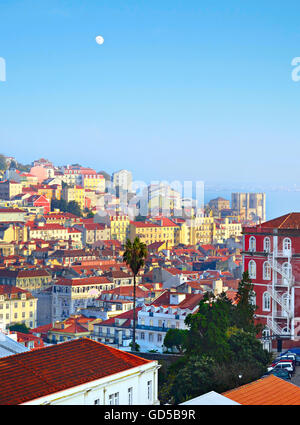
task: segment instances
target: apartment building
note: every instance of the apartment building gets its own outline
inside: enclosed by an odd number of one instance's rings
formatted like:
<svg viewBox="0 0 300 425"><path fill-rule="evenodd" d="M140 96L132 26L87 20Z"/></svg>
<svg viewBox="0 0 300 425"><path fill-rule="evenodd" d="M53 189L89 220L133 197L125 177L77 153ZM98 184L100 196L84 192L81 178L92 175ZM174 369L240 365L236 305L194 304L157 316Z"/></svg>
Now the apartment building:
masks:
<svg viewBox="0 0 300 425"><path fill-rule="evenodd" d="M25 225L28 227L28 235L29 239L41 239L46 241L53 240L69 240L69 235L68 228L58 224L48 224L42 221L37 222L39 223L29 222Z"/></svg>
<svg viewBox="0 0 300 425"><path fill-rule="evenodd" d="M85 191L84 187L77 185L75 185L71 187L64 187L62 191L62 199L64 199L67 203L73 201L77 202L77 203L82 210L85 208Z"/></svg>
<svg viewBox="0 0 300 425"><path fill-rule="evenodd" d="M169 329L188 329L184 322L188 314L191 314L197 311L199 303L203 296L202 294L191 294L168 291L166 291L149 305L144 305L138 313L138 317L136 341L140 346L141 351L148 351L154 349L160 352L164 351L163 342L166 334Z"/></svg>
<svg viewBox="0 0 300 425"><path fill-rule="evenodd" d="M0 287L0 328L4 329L8 329L12 325L18 323L24 323L27 327L32 328L36 327L37 321L37 299L30 292L14 286L1 284Z"/></svg>
<svg viewBox="0 0 300 425"><path fill-rule="evenodd" d="M22 193L22 184L18 182L11 180L5 180L7 181L0 182L0 199L5 200L9 200Z"/></svg>
<svg viewBox="0 0 300 425"><path fill-rule="evenodd" d="M133 241L138 236L140 240L147 245L162 241L166 242L167 248L171 248L179 243L180 239L180 226L176 224L171 220L167 218L163 218L159 220L155 220L155 222L145 222L131 221L130 224L129 238Z"/></svg>
<svg viewBox="0 0 300 425"><path fill-rule="evenodd" d="M85 189L89 189L93 191L101 192L101 193L105 192L105 179L103 175L101 174L84 174L83 177L83 186Z"/></svg>
<svg viewBox="0 0 300 425"><path fill-rule="evenodd" d="M114 284L108 278L101 276L92 276L94 277L68 279L64 278L60 279L53 284L52 291L52 321L63 321L71 315L78 313L79 310L85 308L92 303L93 300L97 299L103 290L109 290L114 288Z"/></svg>
<svg viewBox="0 0 300 425"><path fill-rule="evenodd" d="M52 279L51 274L44 269L25 269L13 270L7 269L0 269L0 284L5 285L9 285L13 287L17 287L23 290L31 291L35 291L47 289L51 285Z"/></svg>
<svg viewBox="0 0 300 425"><path fill-rule="evenodd" d="M284 348L299 344L300 336L300 213L290 213L283 216L267 221L256 226L243 228L243 270L248 271L254 286L254 296L253 301L258 307L255 313L258 322L265 326L262 336L266 347L271 348L271 341L275 342L277 338L282 339Z"/></svg>

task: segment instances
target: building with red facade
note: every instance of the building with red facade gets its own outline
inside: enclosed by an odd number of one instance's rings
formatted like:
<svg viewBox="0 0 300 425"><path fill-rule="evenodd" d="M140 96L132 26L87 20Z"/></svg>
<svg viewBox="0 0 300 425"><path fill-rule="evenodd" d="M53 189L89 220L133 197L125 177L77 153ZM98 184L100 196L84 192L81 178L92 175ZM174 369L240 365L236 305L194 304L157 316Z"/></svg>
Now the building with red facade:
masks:
<svg viewBox="0 0 300 425"><path fill-rule="evenodd" d="M265 325L262 335L266 349L271 347L271 341L276 347L276 339L281 339L284 348L300 345L300 213L290 213L253 227L243 227L243 271L248 271L254 287L254 301L257 306L256 315L257 321Z"/></svg>

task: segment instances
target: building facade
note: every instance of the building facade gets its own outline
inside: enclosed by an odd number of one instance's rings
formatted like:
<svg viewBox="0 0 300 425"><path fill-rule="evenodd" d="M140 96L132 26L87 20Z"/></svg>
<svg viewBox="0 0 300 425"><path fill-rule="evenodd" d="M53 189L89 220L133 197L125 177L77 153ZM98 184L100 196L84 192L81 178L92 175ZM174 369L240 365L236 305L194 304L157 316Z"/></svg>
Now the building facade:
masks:
<svg viewBox="0 0 300 425"><path fill-rule="evenodd" d="M264 222L266 219L266 197L265 193L232 193L231 200L231 206L232 210L234 210L237 215L240 215L243 220L247 220L254 221L258 223L259 221Z"/></svg>
<svg viewBox="0 0 300 425"><path fill-rule="evenodd" d="M253 227L243 227L243 269L247 271L254 285L254 302L258 307L255 313L258 322L264 325L263 336L270 347L270 337L285 339L285 346L299 340L300 334L300 213L291 213Z"/></svg>

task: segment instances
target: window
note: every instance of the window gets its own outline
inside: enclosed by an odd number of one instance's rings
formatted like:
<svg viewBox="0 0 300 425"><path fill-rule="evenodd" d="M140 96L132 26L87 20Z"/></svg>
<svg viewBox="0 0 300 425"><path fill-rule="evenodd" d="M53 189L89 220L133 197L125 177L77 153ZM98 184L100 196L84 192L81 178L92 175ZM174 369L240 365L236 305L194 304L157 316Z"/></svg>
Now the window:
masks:
<svg viewBox="0 0 300 425"><path fill-rule="evenodd" d="M96 399L95 401L94 399L94 405L100 405L100 399Z"/></svg>
<svg viewBox="0 0 300 425"><path fill-rule="evenodd" d="M148 401L152 401L152 380L151 380L147 382L147 397Z"/></svg>
<svg viewBox="0 0 300 425"><path fill-rule="evenodd" d="M283 279L283 283L286 285L288 285L289 282L292 277L292 267L290 263L287 262L282 265Z"/></svg>
<svg viewBox="0 0 300 425"><path fill-rule="evenodd" d="M253 236L252 235L249 239L249 251L255 251L256 249L256 238Z"/></svg>
<svg viewBox="0 0 300 425"><path fill-rule="evenodd" d="M159 334L157 336L157 341L160 342L162 341L162 336L163 335Z"/></svg>
<svg viewBox="0 0 300 425"><path fill-rule="evenodd" d="M271 307L271 297L269 293L268 292L264 292L263 297L263 310L266 311L270 311Z"/></svg>
<svg viewBox="0 0 300 425"><path fill-rule="evenodd" d="M269 328L265 328L262 332L262 336L263 338L267 338L270 337L270 330Z"/></svg>
<svg viewBox="0 0 300 425"><path fill-rule="evenodd" d="M267 237L265 238L264 239L264 251L266 252L270 252L271 248L271 244L270 239L271 238Z"/></svg>
<svg viewBox="0 0 300 425"><path fill-rule="evenodd" d="M249 277L252 279L256 279L256 264L254 260L250 260L248 266Z"/></svg>
<svg viewBox="0 0 300 425"><path fill-rule="evenodd" d="M144 340L145 339L145 335L143 331L141 334L141 339Z"/></svg>
<svg viewBox="0 0 300 425"><path fill-rule="evenodd" d="M290 252L291 250L291 239L287 238L286 237L283 241L283 251L286 252Z"/></svg>
<svg viewBox="0 0 300 425"><path fill-rule="evenodd" d="M132 405L133 403L133 387L129 387L131 388L128 388L128 405Z"/></svg>
<svg viewBox="0 0 300 425"><path fill-rule="evenodd" d="M271 268L270 264L266 261L265 263L264 261L263 268L263 279L266 280L270 280L271 278Z"/></svg>
<svg viewBox="0 0 300 425"><path fill-rule="evenodd" d="M112 405L119 405L119 392L109 395L109 404Z"/></svg>

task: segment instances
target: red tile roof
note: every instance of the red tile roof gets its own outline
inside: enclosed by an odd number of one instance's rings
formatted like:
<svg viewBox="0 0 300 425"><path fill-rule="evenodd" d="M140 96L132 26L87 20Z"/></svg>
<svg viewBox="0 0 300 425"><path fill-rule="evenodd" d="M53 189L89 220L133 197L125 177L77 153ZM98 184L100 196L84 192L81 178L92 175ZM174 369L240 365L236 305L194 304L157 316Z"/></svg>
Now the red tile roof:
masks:
<svg viewBox="0 0 300 425"><path fill-rule="evenodd" d="M243 405L300 405L300 388L297 386L273 375L271 375L255 381L232 390L223 393L222 395Z"/></svg>
<svg viewBox="0 0 300 425"><path fill-rule="evenodd" d="M256 226L255 227L256 229L261 228L268 228L289 229L300 229L300 213L298 212L291 212L293 213L286 214L277 218L270 220Z"/></svg>
<svg viewBox="0 0 300 425"><path fill-rule="evenodd" d="M155 228L160 227L158 224L151 223L147 222L148 223L144 222L131 221L130 224L137 228L157 227Z"/></svg>
<svg viewBox="0 0 300 425"><path fill-rule="evenodd" d="M106 278L107 277L99 276L90 276L92 277L82 278L75 278L71 279L63 278L54 283L54 285L74 286L85 285L92 285L111 284L113 283Z"/></svg>
<svg viewBox="0 0 300 425"><path fill-rule="evenodd" d="M11 356L0 358L1 381L0 388L0 405L17 405L70 388L118 373L151 362L131 354L85 338L74 340Z"/></svg>

